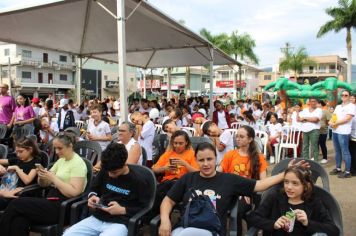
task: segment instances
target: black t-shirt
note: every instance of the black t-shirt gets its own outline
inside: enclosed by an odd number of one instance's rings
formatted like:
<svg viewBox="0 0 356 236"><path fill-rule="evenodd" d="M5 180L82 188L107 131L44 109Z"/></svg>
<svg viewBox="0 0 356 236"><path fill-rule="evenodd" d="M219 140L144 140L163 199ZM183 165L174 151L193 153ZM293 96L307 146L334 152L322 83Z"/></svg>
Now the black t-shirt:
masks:
<svg viewBox="0 0 356 236"><path fill-rule="evenodd" d="M116 178L112 178L108 176L108 172L103 170L99 172L93 183L92 190L93 192L97 193L100 198L102 204L107 206L110 201L115 201L122 206L126 208L126 215L112 215L100 209L96 209L93 214L98 219L106 222L110 222L123 224L127 225L130 218L140 210L148 205L149 199L149 195L147 189L148 183L143 174L129 166L129 173L125 175L122 175Z"/></svg>
<svg viewBox="0 0 356 236"><path fill-rule="evenodd" d="M183 201L183 205L186 206L190 198L191 194L190 189L194 189L199 194L203 194L209 197L216 208L219 217L222 224L222 228L224 231L220 235L225 235L227 213L233 205L237 195L246 196L251 195L253 192L256 184L256 180L240 177L240 176L227 173L223 173L217 172L215 176L210 178L201 177L199 172L193 172L185 175L177 181L167 194L167 196L175 202L178 203Z"/></svg>
<svg viewBox="0 0 356 236"><path fill-rule="evenodd" d="M39 158L33 158L31 161L25 162L17 158L12 158L8 159L9 166L16 165L21 169L22 169L25 174L29 174L31 170L36 168L35 164L40 164L41 162ZM20 178L19 177L17 185L18 187L22 187L26 186ZM28 185L32 184L34 184L37 182L37 178L34 178L32 182Z"/></svg>

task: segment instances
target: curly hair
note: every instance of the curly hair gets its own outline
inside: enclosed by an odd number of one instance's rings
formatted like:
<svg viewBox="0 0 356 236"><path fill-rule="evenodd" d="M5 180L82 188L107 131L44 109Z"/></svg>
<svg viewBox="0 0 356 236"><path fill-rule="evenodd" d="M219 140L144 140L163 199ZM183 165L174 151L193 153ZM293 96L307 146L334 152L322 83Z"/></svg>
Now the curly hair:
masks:
<svg viewBox="0 0 356 236"><path fill-rule="evenodd" d="M261 164L259 158L259 149L258 149L254 140L255 138L255 132L253 128L247 125L245 125L240 128L246 130L247 134L248 137L252 139L252 141L249 145L248 149L248 153L250 160L250 170L252 179L260 180L260 170Z"/></svg>
<svg viewBox="0 0 356 236"><path fill-rule="evenodd" d="M112 171L123 168L127 160L128 154L125 145L117 143L112 143L107 146L107 148L103 151L101 159L101 166L103 170L108 171Z"/></svg>

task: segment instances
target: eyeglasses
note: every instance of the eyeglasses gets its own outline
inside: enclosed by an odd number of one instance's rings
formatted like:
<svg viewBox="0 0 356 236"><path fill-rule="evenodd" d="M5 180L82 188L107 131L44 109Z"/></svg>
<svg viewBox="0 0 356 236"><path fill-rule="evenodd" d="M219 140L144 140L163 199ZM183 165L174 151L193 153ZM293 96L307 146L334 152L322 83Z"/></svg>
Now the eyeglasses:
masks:
<svg viewBox="0 0 356 236"><path fill-rule="evenodd" d="M122 132L127 132L127 130L122 130L120 129L117 131Z"/></svg>
<svg viewBox="0 0 356 236"><path fill-rule="evenodd" d="M346 94L343 94L340 96L344 97L348 97L350 95Z"/></svg>

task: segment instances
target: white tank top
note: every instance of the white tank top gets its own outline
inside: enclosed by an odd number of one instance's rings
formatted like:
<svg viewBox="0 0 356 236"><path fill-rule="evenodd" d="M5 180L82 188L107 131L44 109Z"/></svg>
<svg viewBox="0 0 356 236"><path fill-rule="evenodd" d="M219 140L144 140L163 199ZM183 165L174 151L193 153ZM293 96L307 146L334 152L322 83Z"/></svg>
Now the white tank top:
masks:
<svg viewBox="0 0 356 236"><path fill-rule="evenodd" d="M129 152L131 148L134 144L139 143L133 138L131 138L129 142L125 145L127 152ZM138 161L137 164L142 165L142 150ZM118 143L122 143L121 141Z"/></svg>

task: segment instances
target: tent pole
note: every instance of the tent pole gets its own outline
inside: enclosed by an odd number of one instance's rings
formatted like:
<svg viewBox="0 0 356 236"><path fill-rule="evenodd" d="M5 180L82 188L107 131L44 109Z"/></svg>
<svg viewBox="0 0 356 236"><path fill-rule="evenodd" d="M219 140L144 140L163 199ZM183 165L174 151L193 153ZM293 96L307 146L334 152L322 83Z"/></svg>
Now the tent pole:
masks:
<svg viewBox="0 0 356 236"><path fill-rule="evenodd" d="M143 98L146 99L147 98L146 95L146 70L144 70L143 73Z"/></svg>
<svg viewBox="0 0 356 236"><path fill-rule="evenodd" d="M117 30L118 38L117 36L118 42L118 60L119 74L120 108L120 118L121 122L129 120L128 119L128 112L127 95L126 91L127 87L126 82L126 48L125 19L125 0L117 0Z"/></svg>
<svg viewBox="0 0 356 236"><path fill-rule="evenodd" d="M167 101L169 102L171 98L171 69L173 68L169 67L168 69L167 76Z"/></svg>
<svg viewBox="0 0 356 236"><path fill-rule="evenodd" d="M82 65L83 67L82 57L78 57L77 60L77 65L78 65L76 73L76 96L77 104L80 105L81 103L81 89L82 73Z"/></svg>
<svg viewBox="0 0 356 236"><path fill-rule="evenodd" d="M210 119L212 120L213 113L214 109L213 99L213 95L214 73L213 69L214 59L214 52L213 48L210 48L210 53L211 57L210 64L209 70L210 68L210 91L209 100L210 98L209 115Z"/></svg>
<svg viewBox="0 0 356 236"><path fill-rule="evenodd" d="M239 98L242 99L242 67L243 66L239 65Z"/></svg>
<svg viewBox="0 0 356 236"><path fill-rule="evenodd" d="M237 74L235 70L233 69L232 68L233 76L233 86L234 90L233 95L233 99L236 100L237 98Z"/></svg>

